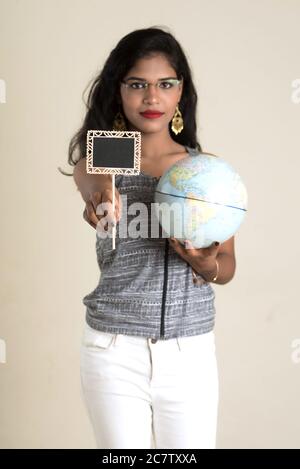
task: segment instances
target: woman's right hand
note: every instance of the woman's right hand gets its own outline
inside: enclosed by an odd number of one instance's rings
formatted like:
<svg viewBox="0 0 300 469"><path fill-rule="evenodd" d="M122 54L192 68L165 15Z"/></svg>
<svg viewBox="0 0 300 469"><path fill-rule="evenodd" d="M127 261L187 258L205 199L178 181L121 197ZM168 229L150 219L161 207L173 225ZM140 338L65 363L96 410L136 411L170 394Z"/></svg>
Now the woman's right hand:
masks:
<svg viewBox="0 0 300 469"><path fill-rule="evenodd" d="M103 190L91 192L88 199L83 213L83 217L92 227L96 229L99 221L101 225L101 229L108 230L109 226L112 226L112 223L116 223L120 221L122 208L122 200L120 194L115 187L115 212L113 215L112 202L113 193L111 188L104 188ZM101 208L101 204L106 204L104 205Z"/></svg>

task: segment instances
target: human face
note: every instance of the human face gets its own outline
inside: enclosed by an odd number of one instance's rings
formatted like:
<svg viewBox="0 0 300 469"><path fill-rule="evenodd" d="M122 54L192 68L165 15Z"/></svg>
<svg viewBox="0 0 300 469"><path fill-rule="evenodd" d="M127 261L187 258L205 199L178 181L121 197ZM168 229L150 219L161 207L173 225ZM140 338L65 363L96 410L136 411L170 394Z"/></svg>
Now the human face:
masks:
<svg viewBox="0 0 300 469"><path fill-rule="evenodd" d="M139 59L132 68L128 71L123 79L127 83L140 83L137 77L151 85L144 88L140 85L136 85L136 88L142 88L134 90L120 83L120 92L124 114L127 118L130 124L129 130L137 130L143 133L152 133L168 129L168 124L172 119L177 105L181 98L183 88L182 83L174 84L171 88L165 83L157 83L163 78L178 78L176 72L170 64L164 55L158 54L150 57ZM149 118L140 114L147 110L154 111L158 111L163 114L156 118ZM128 81L129 77L136 77L135 79Z"/></svg>

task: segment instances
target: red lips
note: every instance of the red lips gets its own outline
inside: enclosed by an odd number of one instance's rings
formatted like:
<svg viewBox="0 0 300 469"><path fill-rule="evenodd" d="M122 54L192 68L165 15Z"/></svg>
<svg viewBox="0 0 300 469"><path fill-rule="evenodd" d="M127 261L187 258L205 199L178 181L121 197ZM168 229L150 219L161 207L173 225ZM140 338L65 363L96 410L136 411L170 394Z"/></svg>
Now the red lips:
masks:
<svg viewBox="0 0 300 469"><path fill-rule="evenodd" d="M150 118L155 118L159 117L163 115L164 114L158 111L151 110L147 110L145 111L141 113L140 113L143 117Z"/></svg>

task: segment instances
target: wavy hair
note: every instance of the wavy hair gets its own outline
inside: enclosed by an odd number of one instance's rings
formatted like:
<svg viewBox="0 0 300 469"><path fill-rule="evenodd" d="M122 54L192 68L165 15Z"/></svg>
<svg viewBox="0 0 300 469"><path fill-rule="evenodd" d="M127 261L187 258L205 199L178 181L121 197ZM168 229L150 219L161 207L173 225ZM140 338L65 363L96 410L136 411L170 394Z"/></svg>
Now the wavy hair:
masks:
<svg viewBox="0 0 300 469"><path fill-rule="evenodd" d="M171 121L169 125L169 131L172 139L180 144L202 151L200 144L197 140L196 110L197 102L197 94L192 78L192 74L186 57L179 43L171 33L165 31L159 27L154 26L149 28L135 30L123 37L109 55L100 73L93 82L88 95L86 106L87 110L83 124L70 141L68 151L68 163L73 166L86 154L86 139L88 129L113 130L113 121L121 106L121 100L119 87L122 80L138 59L145 58L157 53L163 54L177 73L177 77L182 77L184 85L179 107L184 121L184 128L180 134L175 135L171 130ZM125 121L128 129L128 120L124 114ZM66 173L59 169L64 175L72 175Z"/></svg>

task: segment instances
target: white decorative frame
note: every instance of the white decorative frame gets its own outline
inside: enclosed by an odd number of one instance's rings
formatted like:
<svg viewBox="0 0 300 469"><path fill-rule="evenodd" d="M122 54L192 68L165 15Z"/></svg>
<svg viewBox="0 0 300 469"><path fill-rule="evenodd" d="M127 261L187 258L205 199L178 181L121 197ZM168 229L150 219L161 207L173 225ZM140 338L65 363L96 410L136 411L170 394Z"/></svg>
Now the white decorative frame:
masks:
<svg viewBox="0 0 300 469"><path fill-rule="evenodd" d="M88 130L87 135L87 152L86 157L87 169L87 173L94 174L111 174L115 175L119 174L128 175L136 175L140 174L141 145L141 132L135 131L115 131L93 130ZM94 167L93 164L93 143L95 137L99 137L112 138L134 138L134 168L126 168Z"/></svg>

